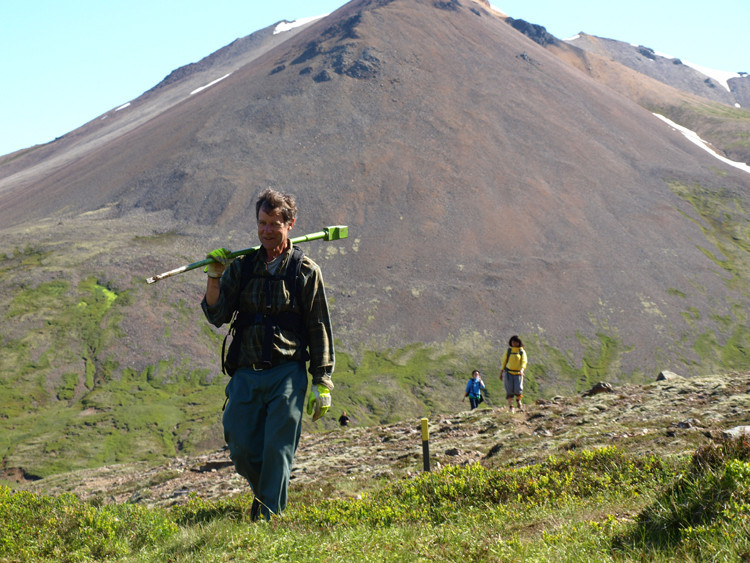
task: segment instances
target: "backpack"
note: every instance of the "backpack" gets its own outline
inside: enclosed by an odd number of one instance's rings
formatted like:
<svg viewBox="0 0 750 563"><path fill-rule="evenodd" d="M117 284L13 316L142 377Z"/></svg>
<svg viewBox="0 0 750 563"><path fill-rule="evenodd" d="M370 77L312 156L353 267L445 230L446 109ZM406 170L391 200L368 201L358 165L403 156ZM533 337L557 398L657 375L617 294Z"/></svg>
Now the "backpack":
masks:
<svg viewBox="0 0 750 563"><path fill-rule="evenodd" d="M477 401L478 404L484 401L483 395L486 390L481 387L481 385L477 385L476 388L476 392L475 394ZM473 377L470 381L470 383L473 379ZM473 385L472 388L474 387Z"/></svg>
<svg viewBox="0 0 750 563"><path fill-rule="evenodd" d="M262 362L270 367L272 363L273 337L275 329L279 328L293 331L299 336L304 350L303 359L308 360L306 340L304 336L304 320L301 313L286 311L274 315L259 313L251 313L240 311L239 307L234 313L228 332L224 339L222 346L222 372L232 377L238 367L243 330L254 324L262 324L266 327L263 339ZM243 293L251 279L261 277L266 281L265 293L268 307L270 308L270 282L284 281L289 289L290 299L290 306L294 307L295 299L301 304L302 283L297 283L300 275L304 252L299 248L295 246L283 276L276 274L268 276L260 276L253 273L254 253L242 258L239 296ZM232 340L227 350L227 339L231 334Z"/></svg>
<svg viewBox="0 0 750 563"><path fill-rule="evenodd" d="M510 346L507 350L506 359L501 371L504 370L508 371L508 373L511 373L506 367L512 353ZM523 357L523 349L519 349L518 356ZM518 373L514 374L510 374L513 375L518 375Z"/></svg>

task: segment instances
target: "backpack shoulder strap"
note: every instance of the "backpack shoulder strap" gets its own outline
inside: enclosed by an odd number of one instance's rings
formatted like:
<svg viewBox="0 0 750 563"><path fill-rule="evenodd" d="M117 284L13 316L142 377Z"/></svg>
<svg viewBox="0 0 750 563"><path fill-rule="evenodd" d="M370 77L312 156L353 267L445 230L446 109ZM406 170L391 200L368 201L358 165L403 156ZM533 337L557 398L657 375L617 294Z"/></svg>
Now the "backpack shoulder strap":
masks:
<svg viewBox="0 0 750 563"><path fill-rule="evenodd" d="M505 361L502 367L502 369L503 371L506 367L510 357L511 351L511 349L510 346L507 350L505 358Z"/></svg>
<svg viewBox="0 0 750 563"><path fill-rule="evenodd" d="M298 282L300 276L302 264L302 260L304 256L304 251L295 245L286 270L285 275L289 285L291 297L291 301L290 305L294 307L294 301L297 297L300 304L302 303L301 294L301 286ZM300 289L300 294L298 298L298 286Z"/></svg>
<svg viewBox="0 0 750 563"><path fill-rule="evenodd" d="M256 252L240 257L240 278L239 291L237 294L237 307L234 311L227 333L223 339L221 357L222 373L232 376L237 366L229 365L236 362L239 350L238 343L233 347L230 345L227 351L227 341L229 336L232 335L232 344L238 337L238 331L240 334L244 327L243 322L240 318L239 303L240 297L249 282L252 272Z"/></svg>
<svg viewBox="0 0 750 563"><path fill-rule="evenodd" d="M304 332L304 318L301 312L302 301L301 292L302 283L298 283L301 271L302 259L305 253L295 245L283 276L273 276L277 279L286 281L290 297L290 310L273 315L264 315L262 321L256 314L256 319L265 325L262 349L262 358L264 362L271 363L272 358L274 329L278 327L295 332L302 342L303 356L306 362L307 358L307 345ZM300 304L300 313L293 312L295 298ZM266 296L270 295L270 287L266 286ZM266 284L268 284L270 278L266 278Z"/></svg>
<svg viewBox="0 0 750 563"><path fill-rule="evenodd" d="M304 251L300 248L295 246L291 255L289 263L283 276L275 275L269 277L272 279L283 279L287 282L292 298L291 304L293 307L296 296L297 281L300 276ZM254 277L260 277L253 274L253 260L248 260L249 256L254 256L254 253L243 257L242 264L239 290L238 295L243 293L250 280Z"/></svg>

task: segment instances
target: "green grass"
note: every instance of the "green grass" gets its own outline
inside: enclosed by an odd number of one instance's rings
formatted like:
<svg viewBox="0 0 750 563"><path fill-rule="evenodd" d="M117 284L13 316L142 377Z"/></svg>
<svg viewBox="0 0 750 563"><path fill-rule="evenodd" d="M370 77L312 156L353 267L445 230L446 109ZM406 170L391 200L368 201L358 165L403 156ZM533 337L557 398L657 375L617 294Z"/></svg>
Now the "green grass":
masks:
<svg viewBox="0 0 750 563"><path fill-rule="evenodd" d="M129 291L119 291L94 277L87 277L74 286L64 279L17 287L5 312L5 322L24 329L13 333L21 336L3 336L0 351L0 388L4 416L0 418L0 455L10 467L22 467L29 473L40 476L127 460L151 460L193 452L201 444L219 443L218 419L223 401L224 381L211 379L207 369L194 367L188 358L164 360L139 372L120 364L110 353L112 344L123 335L120 324L133 299ZM181 322L186 322L184 299L174 308ZM15 257L32 260L39 254L28 250Z"/></svg>
<svg viewBox="0 0 750 563"><path fill-rule="evenodd" d="M447 466L441 470L374 486L358 498L333 495L319 485L293 489L290 505L283 517L256 523L248 521L252 497L246 494L212 501L192 496L187 504L165 509L147 509L137 505L100 505L81 502L69 494L54 498L0 488L0 559L24 561L69 561L115 559L122 561L458 561L671 561L741 561L750 558L750 445L744 439L701 448L692 457L663 459L657 456L636 456L611 447L551 457L541 463L524 467Z"/></svg>
<svg viewBox="0 0 750 563"><path fill-rule="evenodd" d="M690 204L700 219L690 219L698 224L707 240L718 252L702 246L703 253L728 274L727 284L729 288L740 290L746 295L750 295L750 286L748 282L748 274L750 274L750 225L750 210L746 209L738 196L726 190L713 190L697 184L687 185L673 180L669 185L671 190Z"/></svg>
<svg viewBox="0 0 750 563"><path fill-rule="evenodd" d="M713 190L697 184L689 185L674 181L669 183L670 189L692 206L696 217L690 217L702 230L708 244L698 248L725 273L725 282L728 288L744 298L750 297L750 218L750 214L737 195L725 190ZM743 369L748 363L750 344L750 332L747 327L747 308L740 302L732 304L730 315L710 315L716 329L694 335L693 350L698 354L705 369ZM690 324L701 320L700 312L693 308L688 308L682 316Z"/></svg>
<svg viewBox="0 0 750 563"><path fill-rule="evenodd" d="M151 234L146 236L136 235L132 238L134 243L142 245L152 245L157 247L161 247L168 244L172 244L183 236L174 230L169 230L164 232Z"/></svg>
<svg viewBox="0 0 750 563"><path fill-rule="evenodd" d="M39 402L48 403L52 398L43 384L33 388L40 381L34 376L42 370L68 362L78 364L82 358L86 364L97 362L100 353L117 334L118 313L112 310L118 296L116 292L99 284L95 278L91 277L84 280L73 290L67 281L59 280L42 283L35 287L24 287L15 296L9 306L5 316L6 322L17 323L30 327L29 333L18 339L3 338L2 369L0 383L7 391L20 390L18 401L23 401L25 393L30 392ZM75 387L67 378L62 384L63 389Z"/></svg>
<svg viewBox="0 0 750 563"><path fill-rule="evenodd" d="M648 545L649 552L664 558L675 555L679 558L695 558L698 553L713 553L711 560L742 561L750 560L750 448L746 439L736 439L706 446L697 451L688 467L639 516L636 525L615 539L615 546L631 550Z"/></svg>

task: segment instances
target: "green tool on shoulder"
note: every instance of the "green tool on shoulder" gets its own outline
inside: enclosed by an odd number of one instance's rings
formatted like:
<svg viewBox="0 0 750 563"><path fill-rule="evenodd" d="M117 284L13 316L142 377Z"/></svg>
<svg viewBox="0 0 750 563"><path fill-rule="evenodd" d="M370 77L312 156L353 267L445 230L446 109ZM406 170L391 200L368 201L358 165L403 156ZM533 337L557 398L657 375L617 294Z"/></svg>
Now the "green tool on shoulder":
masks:
<svg viewBox="0 0 750 563"><path fill-rule="evenodd" d="M344 239L348 237L348 226L339 226L326 227L321 231L293 238L290 240L294 244L315 240L333 241L334 240ZM191 270L206 266L214 261L209 258L180 267L173 270L162 273L146 279L147 284L151 284L166 278ZM234 258L252 253L260 248L260 245L229 253L227 258Z"/></svg>

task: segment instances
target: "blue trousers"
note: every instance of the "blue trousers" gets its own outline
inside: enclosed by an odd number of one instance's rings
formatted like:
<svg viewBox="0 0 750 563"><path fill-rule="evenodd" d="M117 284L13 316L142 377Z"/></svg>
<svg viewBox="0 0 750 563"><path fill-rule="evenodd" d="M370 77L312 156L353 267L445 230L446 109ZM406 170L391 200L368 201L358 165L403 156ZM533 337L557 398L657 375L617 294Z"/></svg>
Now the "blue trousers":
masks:
<svg viewBox="0 0 750 563"><path fill-rule="evenodd" d="M224 436L237 472L248 480L257 499L261 504L261 513L266 519L272 514L279 515L286 508L288 487L293 460L300 440L302 418L308 379L303 362L289 362L261 372L243 368L237 370L224 390L228 399L223 416Z"/></svg>

